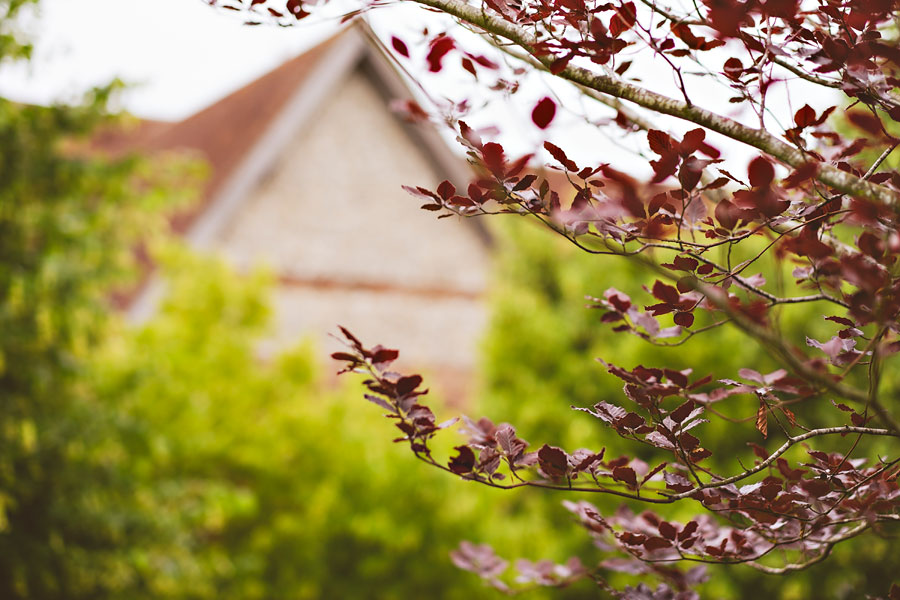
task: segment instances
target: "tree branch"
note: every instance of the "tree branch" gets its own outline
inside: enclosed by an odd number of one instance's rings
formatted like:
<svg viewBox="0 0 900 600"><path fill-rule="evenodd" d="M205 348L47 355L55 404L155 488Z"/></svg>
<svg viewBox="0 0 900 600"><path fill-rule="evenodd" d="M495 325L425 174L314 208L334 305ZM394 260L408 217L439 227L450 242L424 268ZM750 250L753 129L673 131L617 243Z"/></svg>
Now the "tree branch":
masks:
<svg viewBox="0 0 900 600"><path fill-rule="evenodd" d="M797 168L812 160L800 151L766 131L749 127L734 120L621 80L569 64L557 76L605 94L631 102L655 112L668 115L700 125L725 136L756 148L788 165ZM537 54L535 47L539 40L523 28L460 0L411 0L419 4L440 10L512 42L533 56L548 68L555 57ZM900 209L900 195L882 186L874 184L824 163L817 163L818 169L816 177L819 181L843 193L887 205L896 210Z"/></svg>
<svg viewBox="0 0 900 600"><path fill-rule="evenodd" d="M811 430L801 435L789 437L786 442L766 459L754 467L736 475L707 484L701 487L677 494L668 496L674 500L690 497L699 490L722 487L740 481L757 473L767 468L794 445L811 438L826 435L854 433L859 433L869 435L900 437L899 433L886 429L878 429L850 426L841 426Z"/></svg>

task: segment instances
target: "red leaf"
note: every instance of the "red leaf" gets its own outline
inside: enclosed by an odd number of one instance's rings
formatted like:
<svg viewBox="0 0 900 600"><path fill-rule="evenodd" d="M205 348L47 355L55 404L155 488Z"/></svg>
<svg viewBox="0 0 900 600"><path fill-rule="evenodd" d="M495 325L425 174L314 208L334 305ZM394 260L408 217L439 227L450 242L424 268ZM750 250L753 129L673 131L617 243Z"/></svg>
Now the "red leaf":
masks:
<svg viewBox="0 0 900 600"><path fill-rule="evenodd" d="M804 182L813 178L818 171L818 164L811 161L803 164L782 180L782 186L786 189L791 189L797 187Z"/></svg>
<svg viewBox="0 0 900 600"><path fill-rule="evenodd" d="M764 460L769 459L769 453L762 447L752 442L748 442L748 444L753 450L755 455Z"/></svg>
<svg viewBox="0 0 900 600"><path fill-rule="evenodd" d="M718 149L705 142L702 142L699 147L699 151L708 156L714 159L720 158L721 153Z"/></svg>
<svg viewBox="0 0 900 600"><path fill-rule="evenodd" d="M348 330L342 326L338 325L338 327L347 340L353 345L356 349L361 351L363 347L360 341Z"/></svg>
<svg viewBox="0 0 900 600"><path fill-rule="evenodd" d="M438 186L437 191L438 195L443 199L446 200L455 195L456 191L455 186L448 181L445 180Z"/></svg>
<svg viewBox="0 0 900 600"><path fill-rule="evenodd" d="M551 73L554 75L557 75L563 71L574 56L573 54L566 54L568 55L558 58L552 62L549 68Z"/></svg>
<svg viewBox="0 0 900 600"><path fill-rule="evenodd" d="M403 56L409 59L409 52L407 47L405 43L394 35L391 39L391 43L394 50Z"/></svg>
<svg viewBox="0 0 900 600"><path fill-rule="evenodd" d="M626 544L631 545L638 545L642 544L646 541L647 537L646 535L626 531L622 533L617 536L619 540Z"/></svg>
<svg viewBox="0 0 900 600"><path fill-rule="evenodd" d="M678 325L688 328L691 327L694 321L694 315L689 312L679 312L674 315L674 322Z"/></svg>
<svg viewBox="0 0 900 600"><path fill-rule="evenodd" d="M303 10L302 4L300 0L288 0L286 4L286 9L298 20L299 20L310 14Z"/></svg>
<svg viewBox="0 0 900 600"><path fill-rule="evenodd" d="M668 540L662 537L650 537L645 541L643 545L648 551L652 551L670 547L672 546L672 543Z"/></svg>
<svg viewBox="0 0 900 600"><path fill-rule="evenodd" d="M566 453L561 449L544 444L538 451L538 458L541 469L552 479L557 479L566 475L568 467L568 461Z"/></svg>
<svg viewBox="0 0 900 600"><path fill-rule="evenodd" d="M680 296L676 288L663 283L661 281L657 280L654 284L652 291L654 296L663 302L670 304L674 304L679 302Z"/></svg>
<svg viewBox="0 0 900 600"><path fill-rule="evenodd" d="M828 316L823 319L834 322L847 327L855 327L855 323L852 321L846 318L835 316Z"/></svg>
<svg viewBox="0 0 900 600"><path fill-rule="evenodd" d="M816 123L815 115L815 111L807 104L806 104L794 114L794 122L799 128L804 128Z"/></svg>
<svg viewBox="0 0 900 600"><path fill-rule="evenodd" d="M495 63L486 57L482 55L477 56L470 56L474 61L480 65L486 68L495 70L500 67Z"/></svg>
<svg viewBox="0 0 900 600"><path fill-rule="evenodd" d="M448 466L453 473L460 474L471 472L475 464L475 455L471 448L467 446L458 446L454 449L459 452L457 456L451 458L448 464Z"/></svg>
<svg viewBox="0 0 900 600"><path fill-rule="evenodd" d="M364 394L365 399L377 405L392 414L397 414L397 409L384 399L380 397L368 394Z"/></svg>
<svg viewBox="0 0 900 600"><path fill-rule="evenodd" d="M765 439L767 436L767 409L765 404L761 402L757 412L756 421L756 427Z"/></svg>
<svg viewBox="0 0 900 600"><path fill-rule="evenodd" d="M767 160L761 157L755 157L748 166L748 173L751 186L758 187L765 187L771 184L774 178L775 173L772 164Z"/></svg>
<svg viewBox="0 0 900 600"><path fill-rule="evenodd" d="M398 395L404 396L414 391L422 382L422 377L418 375L413 375L411 376L401 377L397 383L396 388Z"/></svg>
<svg viewBox="0 0 900 600"><path fill-rule="evenodd" d="M689 257L680 256L676 256L673 260L673 266L678 270L688 271L692 271L697 268L699 263L696 259Z"/></svg>
<svg viewBox="0 0 900 600"><path fill-rule="evenodd" d="M641 481L641 486L648 481L667 466L668 462L663 462L656 466L643 477Z"/></svg>
<svg viewBox="0 0 900 600"><path fill-rule="evenodd" d="M663 473L667 488L679 493L687 491L693 488L693 486L689 480L683 476L676 473L668 472ZM690 526L690 522L686 527Z"/></svg>
<svg viewBox="0 0 900 600"><path fill-rule="evenodd" d="M697 530L699 526L697 522L692 520L693 521L688 522L677 535L678 539L682 542L688 538Z"/></svg>
<svg viewBox="0 0 900 600"><path fill-rule="evenodd" d="M791 427L796 427L797 423L795 414L789 409L783 406L779 406L780 409L785 415L787 417Z"/></svg>
<svg viewBox="0 0 900 600"><path fill-rule="evenodd" d="M488 142L482 148L482 154L485 165L494 175L502 178L505 172L505 157L503 147L499 144L492 142Z"/></svg>
<svg viewBox="0 0 900 600"><path fill-rule="evenodd" d="M548 97L544 97L537 103L532 112L531 116L534 123L541 129L545 129L552 121L556 113L557 108L555 102Z"/></svg>
<svg viewBox="0 0 900 600"><path fill-rule="evenodd" d="M632 2L628 2L617 8L616 12L611 18L609 28L610 33L613 37L617 37L622 33L632 27L636 21L636 13L635 6Z"/></svg>
<svg viewBox="0 0 900 600"><path fill-rule="evenodd" d="M629 487L636 487L637 485L636 473L632 468L623 466L621 467L617 467L613 469L613 480L625 482Z"/></svg>
<svg viewBox="0 0 900 600"><path fill-rule="evenodd" d="M740 60L737 58L731 57L724 63L723 70L724 74L730 79L737 81L741 76L743 72L743 66Z"/></svg>
<svg viewBox="0 0 900 600"><path fill-rule="evenodd" d="M704 161L700 161L693 157L687 157L682 163L678 173L678 177L679 181L685 190L690 191L694 189L701 179Z"/></svg>
<svg viewBox="0 0 900 600"><path fill-rule="evenodd" d="M686 156L693 153L698 149L705 138L705 132L703 129L697 128L686 133L680 145L680 151L682 155Z"/></svg>
<svg viewBox="0 0 900 600"><path fill-rule="evenodd" d="M844 158L856 155L864 148L868 145L868 141L863 138L857 138L845 148L838 156L838 158Z"/></svg>
<svg viewBox="0 0 900 600"><path fill-rule="evenodd" d="M635 429L645 424L644 418L634 412L629 412L622 419L618 419L615 424L618 427L622 427L630 429Z"/></svg>
<svg viewBox="0 0 900 600"><path fill-rule="evenodd" d="M455 43L453 39L447 36L440 36L432 44L427 57L430 72L439 72L442 68L442 61L444 56L455 47Z"/></svg>
<svg viewBox="0 0 900 600"><path fill-rule="evenodd" d="M380 363L391 362L397 359L399 352L393 349L388 349L382 348L375 352L372 358L372 363Z"/></svg>
<svg viewBox="0 0 900 600"><path fill-rule="evenodd" d="M688 400L674 410L670 415L673 421L677 423L681 423L693 411L695 404L693 400Z"/></svg>
<svg viewBox="0 0 900 600"><path fill-rule="evenodd" d="M654 177L651 183L657 183L661 182L671 175L675 173L678 165L679 159L678 155L673 152L671 152L664 155L657 161L651 161L650 164L654 171Z"/></svg>
<svg viewBox="0 0 900 600"><path fill-rule="evenodd" d="M685 433L679 436L678 440L682 447L687 451L693 451L699 444L699 439L689 433Z"/></svg>
<svg viewBox="0 0 900 600"><path fill-rule="evenodd" d="M740 219L740 215L741 211L728 200L721 200L716 206L714 213L716 219L722 227L728 230L732 230Z"/></svg>
<svg viewBox="0 0 900 600"><path fill-rule="evenodd" d="M859 128L874 136L880 136L883 131L881 121L870 113L861 111L849 111L846 115L848 120L853 124Z"/></svg>
<svg viewBox="0 0 900 600"><path fill-rule="evenodd" d="M675 526L665 520L659 523L658 529L661 535L665 538L669 540L674 540L678 532Z"/></svg>
<svg viewBox="0 0 900 600"><path fill-rule="evenodd" d="M695 449L691 451L689 457L691 461L695 463L699 462L708 457L712 455L712 452L707 449L701 447Z"/></svg>
<svg viewBox="0 0 900 600"><path fill-rule="evenodd" d="M495 433L495 438L503 451L508 455L513 455L518 453L518 450L516 440L517 439L515 429L511 425L503 424L498 427Z"/></svg>
<svg viewBox="0 0 900 600"><path fill-rule="evenodd" d="M461 58L461 64L463 68L477 78L477 72L472 61L466 57Z"/></svg>
<svg viewBox="0 0 900 600"><path fill-rule="evenodd" d="M650 129L648 132L648 140L651 150L657 154L662 155L666 155L673 151L673 142L670 136L663 131Z"/></svg>
<svg viewBox="0 0 900 600"><path fill-rule="evenodd" d="M560 162L565 169L571 171L579 171L576 163L569 159L561 148L549 142L544 142L543 147L559 162Z"/></svg>
<svg viewBox="0 0 900 600"><path fill-rule="evenodd" d="M521 191L526 189L530 187L536 180L537 176L533 174L527 174L513 187L513 191Z"/></svg>

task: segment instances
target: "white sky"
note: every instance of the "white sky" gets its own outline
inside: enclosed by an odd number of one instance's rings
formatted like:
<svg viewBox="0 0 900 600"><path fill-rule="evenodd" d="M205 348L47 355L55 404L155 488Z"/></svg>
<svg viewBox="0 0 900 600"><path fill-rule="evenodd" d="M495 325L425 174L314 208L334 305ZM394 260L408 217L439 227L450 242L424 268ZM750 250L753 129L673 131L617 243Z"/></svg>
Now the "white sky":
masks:
<svg viewBox="0 0 900 600"><path fill-rule="evenodd" d="M40 15L24 21L36 44L35 59L29 64L4 65L0 70L0 95L23 102L42 103L73 98L92 85L102 84L117 76L133 86L121 99L124 108L142 118L180 120L240 87L335 32L337 21L322 22L315 16L292 27L244 26L242 17L230 11L214 10L200 0L42 0ZM513 102L502 97L479 113L466 118L474 126L499 125L504 133L502 140L511 153L539 152L544 138L573 149L571 156L583 165L603 161L638 176L650 172L647 163L622 148L642 149L646 144L643 134L624 139L614 127L611 139L599 128L587 126L579 115L584 109L594 119L613 115L557 82L548 84L545 78L529 77ZM403 63L412 70L422 67L427 49L418 34L426 20L433 34L449 22L410 6L376 11L375 29L385 38L395 33L408 42L414 59ZM438 97L485 99L470 75L459 67L458 57L446 60L447 67L439 76L425 75L424 85ZM642 53L629 72L643 75L641 84L675 97L679 95L669 72L656 60ZM726 102L732 92L708 79L694 78L688 83L693 97L703 99L702 105L727 114L738 109ZM564 106L547 132L539 130L530 124L530 111L539 97L556 93ZM795 107L776 91L770 104L784 123L806 101L819 111L833 101L817 89L815 95L794 89L801 101ZM725 166L740 175L756 151L711 134L707 139L733 158ZM683 132L694 127L679 120L653 115L661 128ZM472 35L458 37L469 51L487 53L486 46ZM328 0L339 12L339 3L353 0ZM725 52L711 59L721 62L729 55Z"/></svg>
<svg viewBox="0 0 900 600"><path fill-rule="evenodd" d="M0 94L19 101L46 103L71 97L94 85L102 84L117 76L135 86L122 98L125 108L141 117L166 120L178 120L209 104L318 42L335 30L333 24L285 28L244 26L241 19L227 11L214 10L199 0L43 0L37 19L28 19L24 26L35 36L36 54L31 64L5 65L0 72Z"/></svg>

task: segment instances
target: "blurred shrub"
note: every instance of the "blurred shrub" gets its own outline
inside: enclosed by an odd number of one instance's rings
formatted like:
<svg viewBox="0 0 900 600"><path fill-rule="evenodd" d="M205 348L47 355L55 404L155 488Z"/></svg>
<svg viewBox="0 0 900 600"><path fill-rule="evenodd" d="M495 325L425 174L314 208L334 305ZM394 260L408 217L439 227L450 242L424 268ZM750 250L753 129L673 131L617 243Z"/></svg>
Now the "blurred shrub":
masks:
<svg viewBox="0 0 900 600"><path fill-rule="evenodd" d="M175 275L161 313L139 332L123 331L98 359L100 386L111 402L121 402L140 443L132 447L130 471L153 498L154 512L183 535L178 556L146 556L140 574L151 596L230 598L408 598L423 595L436 598L486 597L495 594L453 567L447 555L463 539L487 538L536 559L548 554L564 558L567 543L587 543L577 531L561 536L552 533L568 516L543 514L530 498L506 494L456 481L417 462L401 448L385 443L391 428L376 406L359 406L359 391L319 380L310 348L304 346L263 362L253 352L266 327L265 275L240 280L220 264L177 252L168 258ZM179 588L194 568L205 574L197 588Z"/></svg>

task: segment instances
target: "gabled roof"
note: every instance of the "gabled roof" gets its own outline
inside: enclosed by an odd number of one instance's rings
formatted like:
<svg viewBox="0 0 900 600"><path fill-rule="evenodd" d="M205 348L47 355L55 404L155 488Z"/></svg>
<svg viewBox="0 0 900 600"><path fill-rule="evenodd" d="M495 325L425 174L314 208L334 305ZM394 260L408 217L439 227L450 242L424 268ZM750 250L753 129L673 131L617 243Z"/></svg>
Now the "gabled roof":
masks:
<svg viewBox="0 0 900 600"><path fill-rule="evenodd" d="M272 169L287 146L303 129L353 71L360 70L385 101L413 99L410 89L364 21L359 20L344 30L183 121L172 123L142 121L128 131L108 132L93 141L99 149L115 154L132 151L151 153L174 150L194 153L208 162L211 172L204 186L201 200L197 204L172 218L172 227L196 248L208 247L246 199ZM472 175L468 165L452 151L433 127L404 124L405 132L440 177L450 180L463 189ZM141 320L151 314L161 293L159 282L148 282L146 276L141 291L124 295L119 303L128 306L132 317ZM472 223L484 243L490 240L478 223Z"/></svg>
<svg viewBox="0 0 900 600"><path fill-rule="evenodd" d="M372 32L362 19L357 21L335 35L183 121L173 123L142 121L128 131L108 132L94 140L98 148L113 153L134 151L151 153L172 150L194 152L209 163L211 173L205 184L201 203L173 217L173 227L196 245L202 246L224 219L267 171L280 151L317 108L353 69L362 68L385 99L413 99L406 83L383 53ZM406 125L407 133L421 148L436 170L459 187L465 187L471 173L464 161L453 153L434 128Z"/></svg>
<svg viewBox="0 0 900 600"><path fill-rule="evenodd" d="M351 30L345 30L283 64L197 113L179 122L166 122L143 120L128 130L106 132L93 141L100 149L116 154L135 151L145 153L179 150L195 153L209 164L210 173L204 184L201 203L174 217L173 224L176 231L185 233L196 218L225 186L230 176L245 159L298 90L309 83L310 76L330 50L338 46Z"/></svg>

